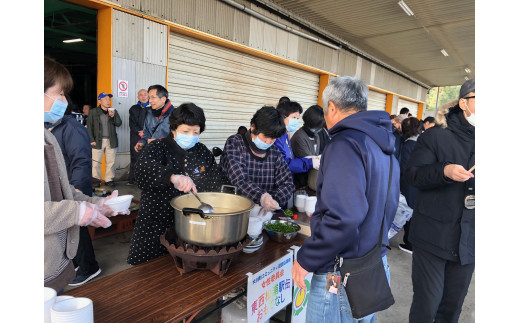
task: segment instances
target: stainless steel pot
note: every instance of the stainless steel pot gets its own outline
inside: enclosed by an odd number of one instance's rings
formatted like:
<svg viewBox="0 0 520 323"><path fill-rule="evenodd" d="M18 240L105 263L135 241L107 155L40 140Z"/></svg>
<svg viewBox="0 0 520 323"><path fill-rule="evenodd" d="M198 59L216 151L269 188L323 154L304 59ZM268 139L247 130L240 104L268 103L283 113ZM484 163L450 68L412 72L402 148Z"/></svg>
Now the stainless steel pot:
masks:
<svg viewBox="0 0 520 323"><path fill-rule="evenodd" d="M170 204L175 210L175 230L177 234L182 240L196 245L205 246L218 246L232 244L241 240L245 237L247 233L250 211L255 205L253 201L245 197L234 194L215 192L203 192L197 194L202 201L213 206L214 210L214 214L204 214L198 207L200 203L192 194L188 194L177 197L171 200Z"/></svg>
<svg viewBox="0 0 520 323"><path fill-rule="evenodd" d="M308 173L308 181L307 186L314 191L316 191L317 182L318 174L318 170L314 169L311 169Z"/></svg>

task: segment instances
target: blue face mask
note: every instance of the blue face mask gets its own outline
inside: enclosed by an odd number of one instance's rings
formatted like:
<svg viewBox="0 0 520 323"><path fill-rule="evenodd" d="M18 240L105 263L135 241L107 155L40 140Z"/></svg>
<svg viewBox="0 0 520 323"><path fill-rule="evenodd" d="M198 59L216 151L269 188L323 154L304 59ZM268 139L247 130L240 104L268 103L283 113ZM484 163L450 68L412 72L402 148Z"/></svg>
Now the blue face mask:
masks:
<svg viewBox="0 0 520 323"><path fill-rule="evenodd" d="M257 136L253 141L257 148L262 150L266 150L271 147L273 143L269 144L266 143L259 138L259 136Z"/></svg>
<svg viewBox="0 0 520 323"><path fill-rule="evenodd" d="M54 100L53 104L49 112L44 111L44 122L48 122L53 123L57 121L63 117L64 113L66 110L68 104L62 101L51 97L45 93L43 94Z"/></svg>
<svg viewBox="0 0 520 323"><path fill-rule="evenodd" d="M293 132L297 130L298 126L298 121L297 119L289 118L289 122L286 128L288 132Z"/></svg>
<svg viewBox="0 0 520 323"><path fill-rule="evenodd" d="M186 150L192 148L199 140L199 136L191 135L189 135L177 132L176 141L178 145L182 148Z"/></svg>

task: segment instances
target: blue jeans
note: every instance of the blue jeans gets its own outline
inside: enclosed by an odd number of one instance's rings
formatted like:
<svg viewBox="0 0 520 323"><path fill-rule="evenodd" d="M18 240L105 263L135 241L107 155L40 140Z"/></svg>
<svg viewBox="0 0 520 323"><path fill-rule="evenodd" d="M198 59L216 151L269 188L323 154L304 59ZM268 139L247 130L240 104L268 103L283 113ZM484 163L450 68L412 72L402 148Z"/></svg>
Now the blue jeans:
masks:
<svg viewBox="0 0 520 323"><path fill-rule="evenodd" d="M306 313L306 322L309 323L324 322L333 323L340 322L345 323L349 322L374 323L375 321L375 313L359 319L353 319L345 289L341 283L337 294L330 293L326 290L327 280L327 273L314 273L311 281L311 285ZM390 274L386 254L382 259L385 269L388 281L390 284ZM340 275L339 270L335 274Z"/></svg>

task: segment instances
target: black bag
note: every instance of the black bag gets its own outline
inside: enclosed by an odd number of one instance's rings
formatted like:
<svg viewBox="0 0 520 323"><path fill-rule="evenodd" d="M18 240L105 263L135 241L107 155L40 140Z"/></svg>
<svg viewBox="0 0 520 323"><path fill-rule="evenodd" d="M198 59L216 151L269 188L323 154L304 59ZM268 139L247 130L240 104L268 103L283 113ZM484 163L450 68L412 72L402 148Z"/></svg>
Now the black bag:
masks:
<svg viewBox="0 0 520 323"><path fill-rule="evenodd" d="M350 259L336 258L336 262L340 268L342 283L345 288L350 306L352 311L352 315L356 320L376 312L384 310L388 308L395 303L386 275L380 249L382 245L382 241L385 218L384 214L381 226L381 232L378 244L365 255L362 257ZM393 158L390 155L390 173L385 208L387 203L392 175Z"/></svg>

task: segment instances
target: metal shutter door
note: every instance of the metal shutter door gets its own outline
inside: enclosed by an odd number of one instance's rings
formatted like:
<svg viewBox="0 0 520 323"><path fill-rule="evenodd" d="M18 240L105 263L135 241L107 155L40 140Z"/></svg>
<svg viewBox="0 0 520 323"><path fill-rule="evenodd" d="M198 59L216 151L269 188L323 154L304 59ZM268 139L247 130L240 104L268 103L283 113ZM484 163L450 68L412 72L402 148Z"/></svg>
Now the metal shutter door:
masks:
<svg viewBox="0 0 520 323"><path fill-rule="evenodd" d="M379 92L375 91L369 89L368 97L367 108L368 111L373 110L385 111L386 103L386 94L384 93Z"/></svg>
<svg viewBox="0 0 520 323"><path fill-rule="evenodd" d="M399 98L398 103L398 108L397 113L404 107L408 108L409 109L409 113L411 113L413 117L417 118L418 112L418 103L413 102Z"/></svg>
<svg viewBox="0 0 520 323"><path fill-rule="evenodd" d="M309 106L317 103L319 84L319 75L280 64L172 32L170 36L168 76L168 91L173 105L177 106L185 102L192 102L204 109L206 120L206 130L202 133L200 141L210 149L214 147L223 147L227 138L236 133L238 127L242 125L248 128L253 114L264 105L271 105L276 106L281 96L288 96L291 100L299 102L305 111ZM300 117L300 127L304 123Z"/></svg>

